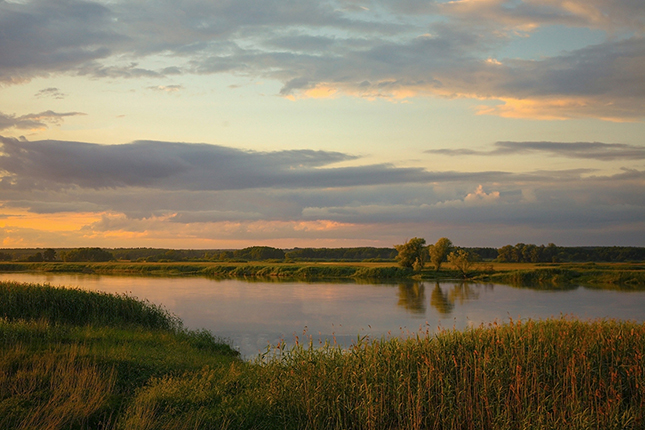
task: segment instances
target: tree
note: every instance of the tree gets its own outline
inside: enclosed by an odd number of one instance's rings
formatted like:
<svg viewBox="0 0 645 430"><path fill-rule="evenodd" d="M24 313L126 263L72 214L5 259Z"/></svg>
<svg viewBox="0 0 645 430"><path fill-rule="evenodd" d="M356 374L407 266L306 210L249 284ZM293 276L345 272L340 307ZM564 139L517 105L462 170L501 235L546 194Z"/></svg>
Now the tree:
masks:
<svg viewBox="0 0 645 430"><path fill-rule="evenodd" d="M43 257L41 252L37 252L36 254L29 256L26 259L27 262L41 262L43 261Z"/></svg>
<svg viewBox="0 0 645 430"><path fill-rule="evenodd" d="M43 253L43 259L46 261L54 261L56 258L56 252L54 249L50 248L48 249L46 249Z"/></svg>
<svg viewBox="0 0 645 430"><path fill-rule="evenodd" d="M416 270L422 269L424 264L425 264L427 253L425 246L425 239L415 237L403 244L394 246L398 253L399 254L395 258L399 265L403 267L413 268Z"/></svg>
<svg viewBox="0 0 645 430"><path fill-rule="evenodd" d="M448 239L444 237L439 239L434 245L430 245L428 250L431 262L435 267L436 271L439 271L442 263L445 261L452 247L452 242Z"/></svg>
<svg viewBox="0 0 645 430"><path fill-rule="evenodd" d="M114 256L109 252L99 248L80 248L67 251L61 251L60 253L61 259L65 262L103 262L115 260Z"/></svg>
<svg viewBox="0 0 645 430"><path fill-rule="evenodd" d="M468 251L461 249L450 253L447 258L450 263L458 270L460 271L464 278L468 272L472 268L475 259L473 257Z"/></svg>
<svg viewBox="0 0 645 430"><path fill-rule="evenodd" d="M248 260L257 261L272 259L279 259L281 260L285 258L285 254L283 250L266 246L254 246L234 251L233 257L237 259L244 259Z"/></svg>

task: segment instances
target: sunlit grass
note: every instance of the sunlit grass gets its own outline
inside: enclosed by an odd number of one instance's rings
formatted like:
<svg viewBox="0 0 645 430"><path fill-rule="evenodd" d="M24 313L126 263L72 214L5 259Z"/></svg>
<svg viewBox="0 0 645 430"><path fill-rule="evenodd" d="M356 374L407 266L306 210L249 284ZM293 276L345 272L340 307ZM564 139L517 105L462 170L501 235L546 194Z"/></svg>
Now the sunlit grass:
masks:
<svg viewBox="0 0 645 430"><path fill-rule="evenodd" d="M488 326L464 331L445 331L433 337L429 332L414 339L361 342L346 352L333 347L319 349L298 346L256 368L259 386L272 387L262 391L278 410L284 411L284 423L299 422L291 428L473 428L516 429L537 428L642 428L645 411L645 380L642 361L645 353L645 324L611 321L580 322L576 320L556 320Z"/></svg>
<svg viewBox="0 0 645 430"><path fill-rule="evenodd" d="M0 321L0 429L15 429L283 429L639 429L645 427L645 323L608 320L582 322L572 318L495 324L459 331L421 332L411 339L360 339L349 349L307 341L288 349L283 345L252 362L242 362L232 350L209 333L183 330L174 318L156 307L141 301L133 312L119 314L121 306L130 307L132 298L41 286L0 283L0 294L22 294L22 299L7 300ZM52 312L51 306L86 307L69 321ZM116 319L101 319L91 307L95 302L121 316ZM167 321L153 328L142 315L161 311Z"/></svg>
<svg viewBox="0 0 645 430"><path fill-rule="evenodd" d="M625 285L631 288L645 288L645 263L512 263L476 262L466 274L458 270L449 263L445 263L440 271L436 271L427 264L423 270L417 271L400 267L392 262L243 262L122 262L80 263L44 262L40 263L10 262L0 262L0 272L92 273L137 276L200 276L216 278L236 278L270 280L331 280L335 279L354 280L381 280L404 279L445 281L450 280L465 280L506 283L516 285L548 285L576 283L580 285L607 286Z"/></svg>

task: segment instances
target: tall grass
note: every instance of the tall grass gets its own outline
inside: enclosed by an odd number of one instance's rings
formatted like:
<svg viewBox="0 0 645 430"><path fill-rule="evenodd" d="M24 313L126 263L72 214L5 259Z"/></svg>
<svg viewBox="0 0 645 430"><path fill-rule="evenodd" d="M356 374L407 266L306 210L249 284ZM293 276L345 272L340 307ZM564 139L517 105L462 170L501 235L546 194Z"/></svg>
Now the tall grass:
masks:
<svg viewBox="0 0 645 430"><path fill-rule="evenodd" d="M41 286L0 283L2 314L0 321L0 429L100 429L104 430L207 429L645 429L645 324L610 320L586 322L565 318L489 325L462 331L423 332L410 339L360 339L347 351L331 344L316 348L311 342L286 349L282 346L254 362L244 362L208 332L192 332L180 329L173 316L152 328L145 314L160 309L140 301L138 311L118 311L134 298ZM113 321L97 315L103 305L103 313L115 312L121 316ZM67 318L53 310L57 305L69 310L75 316ZM85 311L74 314L73 307L86 307Z"/></svg>
<svg viewBox="0 0 645 430"><path fill-rule="evenodd" d="M150 381L197 371L205 366L217 369L239 362L238 353L206 331L190 331L181 328L181 322L162 308L131 297L38 285L0 283L0 429L120 429L124 414L138 394Z"/></svg>
<svg viewBox="0 0 645 430"><path fill-rule="evenodd" d="M106 406L108 398L113 395L116 374L112 371L103 369L86 358L81 357L85 352L77 344L62 352L46 351L35 353L19 345L11 348L4 348L0 357L0 428L56 430L86 424L91 417Z"/></svg>
<svg viewBox="0 0 645 430"><path fill-rule="evenodd" d="M257 395L268 399L273 408L280 412L280 424L286 428L343 429L542 429L562 428L633 429L645 427L645 379L643 368L645 349L645 325L625 322L601 321L590 323L561 319L477 328L463 332L447 331L434 336L428 334L415 339L360 342L348 352L332 347L320 349L299 346L254 368L257 373Z"/></svg>
<svg viewBox="0 0 645 430"><path fill-rule="evenodd" d="M0 282L0 316L9 320L24 319L43 319L53 323L81 325L91 324L95 325L128 326L134 325L151 329L177 330L181 328L181 321L160 306L125 295L118 295L99 292L92 292L75 289L11 282Z"/></svg>

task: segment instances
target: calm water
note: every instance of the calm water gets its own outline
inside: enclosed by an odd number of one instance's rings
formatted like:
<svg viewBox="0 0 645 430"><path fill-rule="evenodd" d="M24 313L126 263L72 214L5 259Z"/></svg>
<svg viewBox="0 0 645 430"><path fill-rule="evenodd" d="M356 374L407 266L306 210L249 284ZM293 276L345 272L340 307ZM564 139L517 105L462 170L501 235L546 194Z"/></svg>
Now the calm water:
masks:
<svg viewBox="0 0 645 430"><path fill-rule="evenodd" d="M496 284L469 284L428 282L385 284L278 282L248 282L240 280L215 280L203 278L174 278L31 274L0 274L0 280L7 280L79 287L84 289L116 293L126 293L162 305L181 318L188 328L205 328L222 337L228 338L245 357L250 358L282 339L291 344L297 335L302 340L304 331L317 342L328 339L347 346L359 336L375 337L407 335L421 329L435 331L438 327L463 329L468 326L520 318L542 319L563 314L576 316L582 319L615 318L645 321L645 292L598 290L581 287L566 291L541 291L517 288Z"/></svg>

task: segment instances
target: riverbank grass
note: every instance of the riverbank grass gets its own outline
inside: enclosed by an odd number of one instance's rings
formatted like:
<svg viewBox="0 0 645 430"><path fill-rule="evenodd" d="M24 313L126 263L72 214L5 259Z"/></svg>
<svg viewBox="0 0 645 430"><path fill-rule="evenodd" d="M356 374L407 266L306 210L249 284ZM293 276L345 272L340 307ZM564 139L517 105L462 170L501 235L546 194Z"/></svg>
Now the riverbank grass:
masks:
<svg viewBox="0 0 645 430"><path fill-rule="evenodd" d="M17 262L0 262L0 272L73 273L131 276L199 276L224 279L228 278L274 280L360 280L379 281L394 280L495 282L521 286L536 286L541 288L576 284L601 288L614 288L618 286L636 289L645 289L645 263L500 263L494 262L476 263L466 272L458 270L450 263L443 264L441 270L437 271L427 265L420 271L402 267L390 262L231 262L196 262L156 263L119 261L121 262L85 263L44 262L37 263Z"/></svg>
<svg viewBox="0 0 645 430"><path fill-rule="evenodd" d="M332 345L316 347L309 341L289 349L282 347L251 362L245 362L228 346L207 332L185 330L177 319L159 307L124 296L25 284L0 283L0 403L0 428L7 429L351 429L541 429L637 429L645 427L645 324L610 320L586 322L566 318L496 324L461 331L421 332L411 339L359 339L352 348L344 350ZM52 309L59 306L72 311L73 319ZM101 314L112 312L119 317L106 318Z"/></svg>

